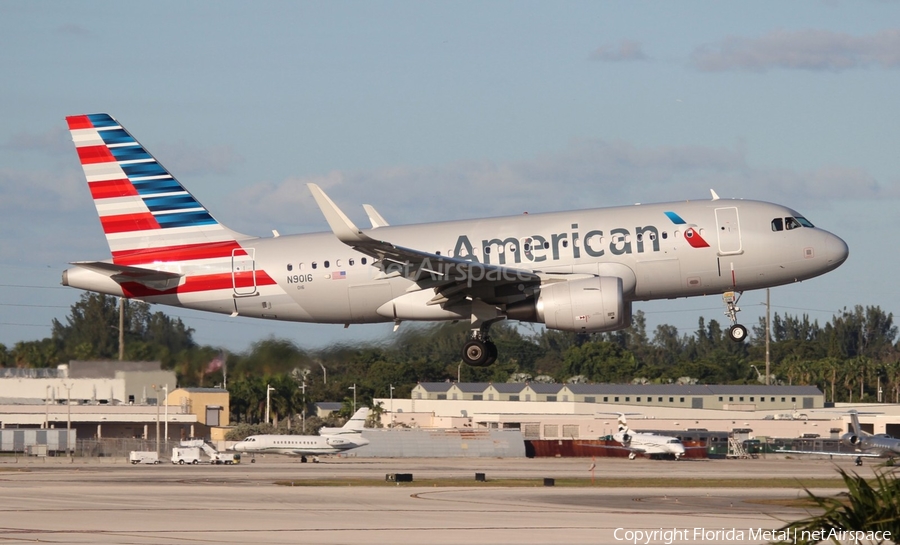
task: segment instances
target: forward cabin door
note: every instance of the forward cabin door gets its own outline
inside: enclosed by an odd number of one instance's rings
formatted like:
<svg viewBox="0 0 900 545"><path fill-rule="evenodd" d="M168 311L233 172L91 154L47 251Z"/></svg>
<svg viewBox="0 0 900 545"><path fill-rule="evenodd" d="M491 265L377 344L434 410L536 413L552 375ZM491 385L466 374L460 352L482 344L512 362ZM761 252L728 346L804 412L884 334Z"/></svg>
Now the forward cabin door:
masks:
<svg viewBox="0 0 900 545"><path fill-rule="evenodd" d="M729 207L715 209L717 223L718 245L718 255L734 255L742 253L742 245L738 211L736 207Z"/></svg>

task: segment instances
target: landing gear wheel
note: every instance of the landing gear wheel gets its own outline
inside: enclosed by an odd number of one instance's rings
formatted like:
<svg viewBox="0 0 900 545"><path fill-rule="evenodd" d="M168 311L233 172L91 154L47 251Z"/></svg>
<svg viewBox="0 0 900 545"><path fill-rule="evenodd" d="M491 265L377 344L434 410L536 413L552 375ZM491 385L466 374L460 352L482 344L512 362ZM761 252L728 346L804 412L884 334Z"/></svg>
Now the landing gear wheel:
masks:
<svg viewBox="0 0 900 545"><path fill-rule="evenodd" d="M496 345L490 341L486 341L485 343L488 353L488 357L484 365L488 366L494 363L498 356L498 351Z"/></svg>
<svg viewBox="0 0 900 545"><path fill-rule="evenodd" d="M468 365L478 367L484 367L493 362L490 359L490 353L488 344L478 339L473 339L466 343L463 348L462 357L463 361Z"/></svg>
<svg viewBox="0 0 900 545"><path fill-rule="evenodd" d="M746 338L748 333L746 327L739 324L735 324L728 330L728 334L731 339L736 342L743 342Z"/></svg>

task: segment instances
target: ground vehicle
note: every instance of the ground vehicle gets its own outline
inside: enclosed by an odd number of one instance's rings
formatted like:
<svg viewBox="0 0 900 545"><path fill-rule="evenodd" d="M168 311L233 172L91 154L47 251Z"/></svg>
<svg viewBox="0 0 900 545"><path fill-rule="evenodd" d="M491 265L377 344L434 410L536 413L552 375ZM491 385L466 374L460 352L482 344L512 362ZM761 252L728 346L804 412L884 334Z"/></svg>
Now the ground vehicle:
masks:
<svg viewBox="0 0 900 545"><path fill-rule="evenodd" d="M160 462L158 454L154 451L131 451L129 458L130 463L135 464L159 464Z"/></svg>
<svg viewBox="0 0 900 545"><path fill-rule="evenodd" d="M216 455L211 458L211 464L223 464L228 465L239 464L241 459L241 454L221 453L216 453Z"/></svg>
<svg viewBox="0 0 900 545"><path fill-rule="evenodd" d="M182 465L187 464L193 464L195 465L200 463L201 459L200 449L197 447L173 447L171 460L173 464L178 464Z"/></svg>

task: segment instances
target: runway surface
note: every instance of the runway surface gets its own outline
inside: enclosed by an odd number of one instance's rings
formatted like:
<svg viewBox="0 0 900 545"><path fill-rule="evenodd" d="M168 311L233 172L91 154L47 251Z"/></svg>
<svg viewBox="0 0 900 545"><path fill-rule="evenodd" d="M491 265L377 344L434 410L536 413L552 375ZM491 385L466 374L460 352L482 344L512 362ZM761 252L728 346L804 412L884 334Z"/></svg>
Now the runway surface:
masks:
<svg viewBox="0 0 900 545"><path fill-rule="evenodd" d="M873 467L854 468L848 461L763 459L665 462L606 458L597 458L594 487L543 487L543 478L590 480L590 459L330 459L318 464L303 464L292 458L271 456L235 466L131 466L123 460L84 461L49 458L43 461L0 458L0 543L192 544L197 543L445 544L672 543L762 543L759 530L780 528L785 522L806 516L806 511L752 502L759 499L794 498L804 495L798 485L779 488L736 488L606 487L603 480L617 477L763 480L772 477L836 477L836 465L868 475ZM475 472L484 472L488 480L535 479L532 486L498 487L474 481ZM387 473L413 473L415 482L380 487ZM331 480L336 486L278 486L275 481L306 481ZM458 486L423 487L425 479L459 479ZM368 486L347 485L372 478ZM833 495L837 488L818 491ZM714 534L736 529L731 535Z"/></svg>

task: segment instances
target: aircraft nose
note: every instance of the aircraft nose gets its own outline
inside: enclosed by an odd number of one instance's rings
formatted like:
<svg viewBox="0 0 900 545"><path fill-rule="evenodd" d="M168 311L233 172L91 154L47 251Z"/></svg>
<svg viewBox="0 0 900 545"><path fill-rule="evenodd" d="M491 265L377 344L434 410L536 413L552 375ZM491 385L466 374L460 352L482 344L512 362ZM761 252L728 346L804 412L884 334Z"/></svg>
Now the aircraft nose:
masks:
<svg viewBox="0 0 900 545"><path fill-rule="evenodd" d="M828 264L834 268L840 266L849 256L849 248L845 241L838 237L829 233L826 242L826 254Z"/></svg>

